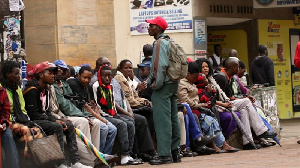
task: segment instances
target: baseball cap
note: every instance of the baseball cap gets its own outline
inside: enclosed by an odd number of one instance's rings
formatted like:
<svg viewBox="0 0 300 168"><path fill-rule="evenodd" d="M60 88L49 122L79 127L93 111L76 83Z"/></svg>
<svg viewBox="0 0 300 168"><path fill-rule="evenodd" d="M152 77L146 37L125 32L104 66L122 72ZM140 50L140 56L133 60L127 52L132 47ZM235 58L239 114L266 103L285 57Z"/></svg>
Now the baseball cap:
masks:
<svg viewBox="0 0 300 168"><path fill-rule="evenodd" d="M66 64L63 60L58 60L54 61L54 64L59 67L67 69L69 69Z"/></svg>
<svg viewBox="0 0 300 168"><path fill-rule="evenodd" d="M144 20L148 23L157 25L163 29L164 31L167 27L168 29L168 24L164 18L162 17L157 16L155 19L150 19L152 20L148 19Z"/></svg>
<svg viewBox="0 0 300 168"><path fill-rule="evenodd" d="M33 70L33 73L36 74L37 74L45 70L52 70L57 71L58 69L58 67L53 64L48 62L48 61L44 62L43 62L36 65L35 66Z"/></svg>
<svg viewBox="0 0 300 168"><path fill-rule="evenodd" d="M151 62L147 61L148 62L143 62L140 64L138 64L138 67L150 67L151 66Z"/></svg>

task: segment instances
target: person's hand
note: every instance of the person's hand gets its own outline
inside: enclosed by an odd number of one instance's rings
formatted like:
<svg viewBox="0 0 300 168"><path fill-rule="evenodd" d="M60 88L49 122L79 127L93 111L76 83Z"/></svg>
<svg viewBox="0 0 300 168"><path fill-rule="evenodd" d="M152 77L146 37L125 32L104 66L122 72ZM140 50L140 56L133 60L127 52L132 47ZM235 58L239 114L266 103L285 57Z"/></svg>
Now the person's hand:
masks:
<svg viewBox="0 0 300 168"><path fill-rule="evenodd" d="M147 87L147 82L145 81L140 83L137 85L137 88L141 91L145 90Z"/></svg>
<svg viewBox="0 0 300 168"><path fill-rule="evenodd" d="M94 125L90 118L86 116L86 118L88 121L90 126L92 127Z"/></svg>
<svg viewBox="0 0 300 168"><path fill-rule="evenodd" d="M256 100L255 99L253 96L249 95L248 97L252 103L255 103Z"/></svg>
<svg viewBox="0 0 300 168"><path fill-rule="evenodd" d="M148 101L150 100L145 99L144 101L144 105L152 107L152 102Z"/></svg>
<svg viewBox="0 0 300 168"><path fill-rule="evenodd" d="M128 115L130 117L134 119L134 114L129 112Z"/></svg>
<svg viewBox="0 0 300 168"><path fill-rule="evenodd" d="M102 118L102 120L101 120L104 124L108 125L108 121Z"/></svg>
<svg viewBox="0 0 300 168"><path fill-rule="evenodd" d="M210 84L209 83L206 87L207 92L211 92L212 88Z"/></svg>
<svg viewBox="0 0 300 168"><path fill-rule="evenodd" d="M67 130L68 128L65 122L61 120L56 120L55 122L61 125L62 125L63 129L63 131Z"/></svg>
<svg viewBox="0 0 300 168"><path fill-rule="evenodd" d="M1 132L4 132L6 129L6 125L5 121L2 125L1 123L0 126Z"/></svg>
<svg viewBox="0 0 300 168"><path fill-rule="evenodd" d="M225 104L225 107L228 108L233 108L234 105L228 100Z"/></svg>
<svg viewBox="0 0 300 168"><path fill-rule="evenodd" d="M185 116L187 114L187 110L185 106L184 106L182 111Z"/></svg>

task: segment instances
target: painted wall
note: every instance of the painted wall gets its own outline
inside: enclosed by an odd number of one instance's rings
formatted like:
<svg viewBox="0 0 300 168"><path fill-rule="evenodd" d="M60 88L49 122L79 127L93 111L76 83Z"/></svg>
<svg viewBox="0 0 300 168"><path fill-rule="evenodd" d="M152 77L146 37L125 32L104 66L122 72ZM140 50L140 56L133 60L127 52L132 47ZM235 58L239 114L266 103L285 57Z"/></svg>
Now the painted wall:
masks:
<svg viewBox="0 0 300 168"><path fill-rule="evenodd" d="M154 38L148 35L144 35L134 36L130 35L129 12L129 4L127 0L114 0L115 22L115 37L116 47L117 63L124 59L130 59L133 63L134 67L137 67L137 64L140 63L140 53L144 44L151 44L154 42ZM194 54L193 47L193 38L192 33L174 33L168 34L178 43L182 46L187 54Z"/></svg>

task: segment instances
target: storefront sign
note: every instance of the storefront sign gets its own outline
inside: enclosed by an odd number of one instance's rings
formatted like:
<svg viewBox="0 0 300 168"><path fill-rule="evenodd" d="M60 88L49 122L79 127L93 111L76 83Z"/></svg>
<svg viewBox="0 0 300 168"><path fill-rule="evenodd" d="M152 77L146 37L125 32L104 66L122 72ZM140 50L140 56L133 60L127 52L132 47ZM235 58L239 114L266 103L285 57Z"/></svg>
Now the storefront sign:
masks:
<svg viewBox="0 0 300 168"><path fill-rule="evenodd" d="M263 44L267 46L268 50L268 56L273 60L274 66L274 72L276 89L277 99L278 112L281 119L286 119L294 117L293 116L292 90L291 75L290 48L289 35L289 29L294 26L292 20L258 20L259 32L259 44Z"/></svg>
<svg viewBox="0 0 300 168"><path fill-rule="evenodd" d="M145 19L153 19L157 16L163 17L168 23L168 27L165 33L186 32L193 32L192 24L193 20L192 19L192 0L182 0L178 2L175 0L143 0L145 1L139 0L129 0L130 14L130 27L131 35L139 35L148 33L148 23L145 22Z"/></svg>
<svg viewBox="0 0 300 168"><path fill-rule="evenodd" d="M296 7L300 5L300 0L253 0L253 7L256 8L269 8L286 7Z"/></svg>

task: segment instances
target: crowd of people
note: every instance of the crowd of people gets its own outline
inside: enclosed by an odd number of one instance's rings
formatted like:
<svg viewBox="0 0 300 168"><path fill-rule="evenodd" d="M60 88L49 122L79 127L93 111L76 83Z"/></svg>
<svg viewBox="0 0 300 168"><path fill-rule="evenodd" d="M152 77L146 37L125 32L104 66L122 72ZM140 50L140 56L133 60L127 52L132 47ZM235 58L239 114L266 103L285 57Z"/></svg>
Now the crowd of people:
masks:
<svg viewBox="0 0 300 168"><path fill-rule="evenodd" d="M179 81L174 81L169 78L167 73L169 49L168 42L163 31L169 26L161 16L151 20L146 20L149 24L149 35L155 37L154 45L147 44L142 48L146 58L138 66L138 73L134 74L132 61L126 59L119 62L118 67L113 67L109 59L105 57L98 58L93 69L88 63L73 67L67 64L62 60L57 60L52 63L46 61L35 65L27 74L27 79L22 79L20 74L21 66L16 54L14 60L6 60L1 64L0 107L1 141L5 154L4 168L17 168L29 159L33 160L32 156L24 156L26 149L22 143L32 140L31 136L38 137L42 129L47 135L56 135L61 149L65 155L65 159L51 165L60 168L71 167L75 168L96 167L99 162L93 154L87 149L82 141L76 137L75 128L79 129L100 152L107 161L114 160L114 154L119 154L120 165L137 165L146 162L153 165L181 162L181 157L191 157L199 155L208 155L216 153L232 153L241 150L227 143L227 139L234 134L238 128L238 124L231 111L239 118L248 134L242 136L243 150L257 149L275 145L263 139L274 138L276 134L267 128L262 121L261 116L253 105L254 97L248 95L249 91L242 83L245 71L245 64L236 57L230 57L224 60L217 59L217 54L211 59L201 58L194 61L189 59L187 76ZM220 45L214 48L219 51ZM112 68L117 70L114 75ZM67 139L64 144L64 135ZM31 131L35 134L27 134Z"/></svg>

